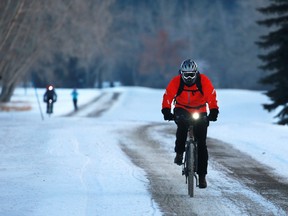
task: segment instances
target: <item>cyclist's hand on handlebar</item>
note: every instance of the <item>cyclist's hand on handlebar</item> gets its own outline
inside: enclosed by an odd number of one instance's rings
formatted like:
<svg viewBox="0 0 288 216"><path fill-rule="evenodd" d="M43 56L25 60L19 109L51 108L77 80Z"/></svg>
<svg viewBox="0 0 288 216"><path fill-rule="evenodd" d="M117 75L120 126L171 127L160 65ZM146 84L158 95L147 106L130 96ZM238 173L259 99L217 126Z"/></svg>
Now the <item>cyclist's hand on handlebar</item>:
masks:
<svg viewBox="0 0 288 216"><path fill-rule="evenodd" d="M164 119L165 121L166 120L170 121L170 120L174 120L174 116L171 112L168 117L167 115L166 118L166 119L165 118L165 117L164 115Z"/></svg>
<svg viewBox="0 0 288 216"><path fill-rule="evenodd" d="M169 120L174 120L174 116L171 112L171 109L167 108L163 108L161 111L164 117L164 121L165 120L171 121Z"/></svg>
<svg viewBox="0 0 288 216"><path fill-rule="evenodd" d="M208 120L211 121L217 121L217 117L218 117L219 110L215 108L216 109L211 109L209 115L208 116Z"/></svg>

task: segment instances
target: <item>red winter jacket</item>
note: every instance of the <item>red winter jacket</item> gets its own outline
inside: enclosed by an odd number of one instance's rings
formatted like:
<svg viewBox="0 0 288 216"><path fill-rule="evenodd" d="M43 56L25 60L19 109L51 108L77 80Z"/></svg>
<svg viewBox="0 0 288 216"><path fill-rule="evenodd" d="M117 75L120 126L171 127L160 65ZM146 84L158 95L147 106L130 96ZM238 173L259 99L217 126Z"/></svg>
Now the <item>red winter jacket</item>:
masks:
<svg viewBox="0 0 288 216"><path fill-rule="evenodd" d="M200 77L202 88L203 94L200 92L196 84L195 84L190 87L184 85L183 92L175 98L177 94L180 85L181 75L175 76L169 83L163 96L162 108L169 108L170 110L174 99L175 99L175 107L180 107L185 109L191 112L195 111L202 112L207 112L207 103L209 110L213 109L218 108L216 97L216 91L213 86L211 82L206 75L200 73Z"/></svg>

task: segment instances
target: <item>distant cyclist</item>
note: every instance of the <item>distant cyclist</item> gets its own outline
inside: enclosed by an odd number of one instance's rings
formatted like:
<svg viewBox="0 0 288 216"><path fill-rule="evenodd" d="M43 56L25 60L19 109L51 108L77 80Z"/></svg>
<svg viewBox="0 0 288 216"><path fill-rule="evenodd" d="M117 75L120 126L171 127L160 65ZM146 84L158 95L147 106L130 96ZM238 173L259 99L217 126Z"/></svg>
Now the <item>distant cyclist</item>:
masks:
<svg viewBox="0 0 288 216"><path fill-rule="evenodd" d="M198 142L198 164L199 188L206 188L207 186L206 178L208 162L208 152L206 143L207 133L207 128L209 125L209 121L216 121L218 116L219 110L216 97L216 92L211 82L207 76L199 72L196 62L191 59L187 59L181 64L179 72L180 74L174 77L169 83L163 96L162 107L162 113L164 116L164 120L174 120L177 125L175 148L176 156L173 162L178 165L182 165L183 156L188 129L189 126L185 120L191 116L191 113L197 112L203 116L207 116L207 106L209 109L208 119L203 117L194 127L194 134ZM171 106L174 100L175 105L174 116L171 112Z"/></svg>
<svg viewBox="0 0 288 216"><path fill-rule="evenodd" d="M46 91L44 95L44 98L43 99L46 104L47 102L47 111L45 111L49 114L52 114L53 112L53 103L57 101L57 95L53 86L52 85L48 85L50 86L47 86Z"/></svg>

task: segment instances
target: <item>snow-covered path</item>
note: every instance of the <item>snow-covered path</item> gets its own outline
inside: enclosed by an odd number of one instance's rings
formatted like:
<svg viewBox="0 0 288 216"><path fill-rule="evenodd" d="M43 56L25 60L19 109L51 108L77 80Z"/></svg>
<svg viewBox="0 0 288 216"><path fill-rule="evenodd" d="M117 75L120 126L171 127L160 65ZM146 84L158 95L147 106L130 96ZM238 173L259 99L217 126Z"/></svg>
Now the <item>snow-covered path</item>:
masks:
<svg viewBox="0 0 288 216"><path fill-rule="evenodd" d="M0 192L1 196L0 215L38 215L76 215L160 215L156 205L151 199L147 191L147 181L142 170L134 166L120 148L117 141L119 134L115 134L110 123L97 122L93 119L73 118L52 118L37 124L31 118L19 118L14 116L15 120L1 129L1 153ZM109 139L112 135L114 139Z"/></svg>
<svg viewBox="0 0 288 216"><path fill-rule="evenodd" d="M180 170L172 162L173 158L174 128L172 123L163 122L160 110L161 99L163 91L143 88L116 88L102 91L88 90L79 91L80 107L94 99L96 103L91 103L78 113L72 113L73 108L69 90L58 90L58 100L54 107L55 111L51 118L45 117L45 121L41 120L33 89L24 95L19 90L14 97L15 101L24 100L30 102L33 109L28 112L18 112L0 113L0 215L11 216L73 215L77 216L112 215L175 215L181 202L191 207L181 209L182 215L250 215L256 212L253 205L257 205L260 215L287 215L288 209L281 208L263 196L258 191L235 178L231 178L231 171L216 160L209 163L208 189L197 191L193 200L186 195L186 186ZM245 133L254 131L257 137L262 128L269 128L269 116L258 108L264 100L260 93L243 91L220 91L222 109L219 121L210 127L210 136L227 141L257 160L269 165L273 174L286 177L288 170L278 171L286 165L287 146L278 141L287 140L287 127L270 126L276 133L268 138L279 142L283 153L265 143L265 133L260 140L263 145L258 149L261 143L254 137L237 136L234 132ZM242 97L243 106L250 105L257 114L245 113L238 102ZM146 131L144 136L137 134L138 130L152 126L153 130ZM141 167L135 160L135 152L141 153L137 159L142 162ZM147 169L147 167L155 167L155 162L159 167L159 172ZM233 104L232 95L238 95L237 103ZM241 127L246 121L251 122L248 128ZM156 183L160 179L163 187ZM160 154L151 154L151 150ZM64 116L70 113L70 118ZM240 203L235 202L239 197ZM44 111L45 104L41 104ZM40 89L39 96L43 93ZM105 97L100 97L104 93ZM167 196L168 191L171 196Z"/></svg>

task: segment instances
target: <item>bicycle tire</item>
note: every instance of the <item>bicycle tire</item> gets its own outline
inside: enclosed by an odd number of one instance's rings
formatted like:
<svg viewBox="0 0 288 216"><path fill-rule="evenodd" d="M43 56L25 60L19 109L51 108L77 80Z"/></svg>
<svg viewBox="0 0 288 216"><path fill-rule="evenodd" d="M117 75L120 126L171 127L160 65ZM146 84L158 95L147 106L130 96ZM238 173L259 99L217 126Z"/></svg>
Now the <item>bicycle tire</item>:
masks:
<svg viewBox="0 0 288 216"><path fill-rule="evenodd" d="M187 150L187 160L188 176L188 195L191 197L195 196L194 195L194 152L194 147L192 143L190 142L189 148Z"/></svg>

